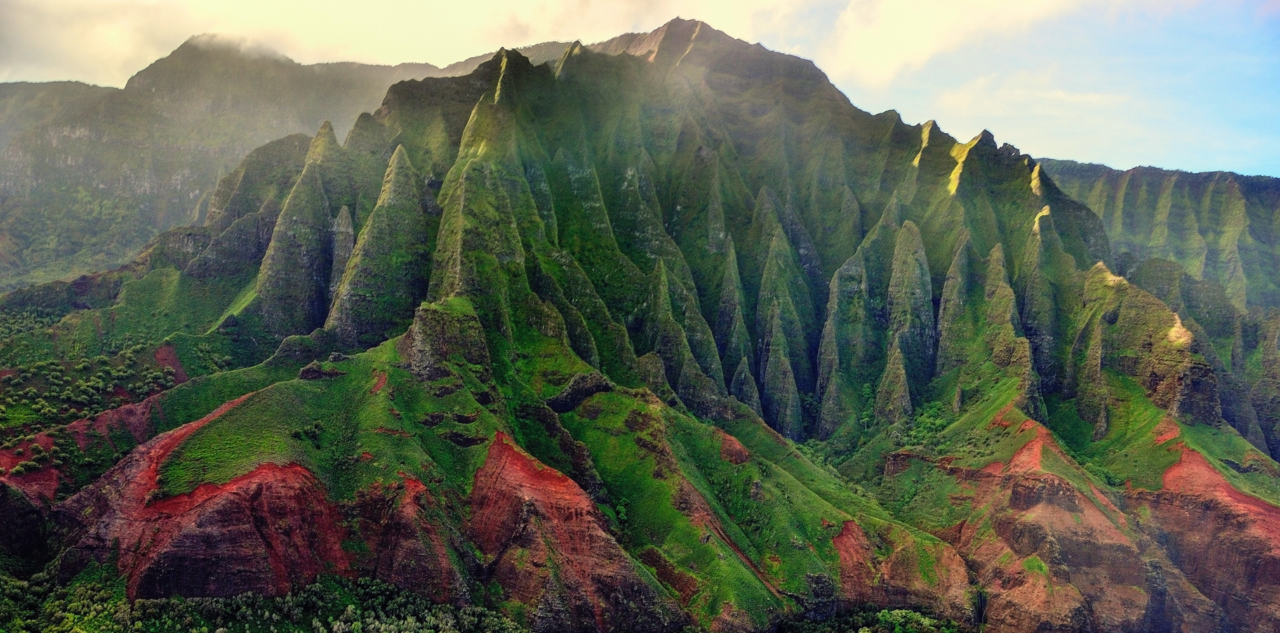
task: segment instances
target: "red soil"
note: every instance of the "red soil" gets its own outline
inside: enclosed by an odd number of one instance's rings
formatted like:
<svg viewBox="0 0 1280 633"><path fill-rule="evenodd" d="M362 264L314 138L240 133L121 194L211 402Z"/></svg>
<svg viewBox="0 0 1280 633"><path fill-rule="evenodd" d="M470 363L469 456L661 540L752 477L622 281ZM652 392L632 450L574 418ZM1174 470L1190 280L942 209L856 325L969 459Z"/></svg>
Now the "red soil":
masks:
<svg viewBox="0 0 1280 633"><path fill-rule="evenodd" d="M33 460L32 447L38 445L45 451L51 450L54 441L43 433L35 435L33 441L21 442L9 449L0 450L0 467L6 473L0 477L0 482L4 482L20 491L33 501L48 501L54 499L61 475L48 461L40 462L41 468L16 476L8 473L20 462ZM24 451L22 456L15 455L18 450Z"/></svg>
<svg viewBox="0 0 1280 633"><path fill-rule="evenodd" d="M1247 494L1235 487L1198 452L1179 443L1177 447L1181 452L1180 461L1163 474L1163 490L1213 499L1230 509L1254 520L1253 528L1264 534L1273 545L1273 550L1280 553L1280 509L1262 500Z"/></svg>
<svg viewBox="0 0 1280 633"><path fill-rule="evenodd" d="M1180 434L1180 429L1174 421L1170 418L1166 417L1159 423L1155 429L1156 435L1155 444L1162 444L1179 436Z"/></svg>
<svg viewBox="0 0 1280 633"><path fill-rule="evenodd" d="M740 465L746 463L750 458L750 452L734 437L716 428L715 433L721 440L721 459L735 465Z"/></svg>
<svg viewBox="0 0 1280 633"><path fill-rule="evenodd" d="M152 422L153 415L159 412L156 396L152 396L138 403L126 405L100 413L92 418L78 420L70 424L66 428L82 451L87 450L90 438L88 433L93 432L109 440L110 432L120 429L128 430L137 442L141 443L150 437L154 430Z"/></svg>
<svg viewBox="0 0 1280 633"><path fill-rule="evenodd" d="M485 464L476 472L471 497L472 514L467 531L484 556L493 560L494 577L506 590L507 598L532 606L542 602L546 593L560 594L567 619L604 631L617 627L608 625L609 619L629 612L625 602L662 599L641 580L630 558L607 532L605 520L589 497L572 479L526 455L506 434L498 432L490 444Z"/></svg>
<svg viewBox="0 0 1280 633"><path fill-rule="evenodd" d="M188 381L189 379L182 366L175 348L171 345L167 344L159 347L154 353L154 360L162 367L170 367L174 369L174 378L176 384L181 384Z"/></svg>
<svg viewBox="0 0 1280 633"><path fill-rule="evenodd" d="M853 521L846 521L840 533L833 538L832 542L839 556L842 594L846 599L864 601L871 597L873 581L876 573L873 563L872 548L861 527Z"/></svg>
<svg viewBox="0 0 1280 633"><path fill-rule="evenodd" d="M1035 437L1016 452L1003 472L1017 473L1039 471L1041 467L1042 452L1047 442L1056 449L1056 445L1048 429L1028 419L1021 427L1020 431L1028 430L1032 427L1037 427Z"/></svg>
<svg viewBox="0 0 1280 633"><path fill-rule="evenodd" d="M387 383L387 373L374 370L376 381L370 392L373 395L377 395Z"/></svg>
<svg viewBox="0 0 1280 633"><path fill-rule="evenodd" d="M988 428L996 426L1000 426L1004 428L1008 428L1012 422L1005 420L1005 416L1013 410L1014 406L1011 401L998 411L996 415L991 422Z"/></svg>
<svg viewBox="0 0 1280 633"><path fill-rule="evenodd" d="M349 568L342 548L341 513L326 500L322 485L309 471L295 464L266 464L223 484L204 484L187 494L157 500L159 470L168 455L195 432L253 394L248 394L225 404L202 419L170 431L141 446L89 488L67 501L60 510L86 527L74 551L101 561L115 554L131 598L177 595L198 596L227 596L249 591L278 595L325 572L345 573Z"/></svg>

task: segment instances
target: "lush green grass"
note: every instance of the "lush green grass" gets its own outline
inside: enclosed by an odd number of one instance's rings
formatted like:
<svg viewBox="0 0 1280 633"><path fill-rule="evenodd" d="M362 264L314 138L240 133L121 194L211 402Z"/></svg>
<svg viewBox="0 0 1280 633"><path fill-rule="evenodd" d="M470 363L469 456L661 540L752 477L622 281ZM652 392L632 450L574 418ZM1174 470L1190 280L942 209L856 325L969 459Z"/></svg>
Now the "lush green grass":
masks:
<svg viewBox="0 0 1280 633"><path fill-rule="evenodd" d="M369 483L398 481L401 472L427 481L444 481L466 494L473 475L483 462L485 446L462 447L447 439L448 432L486 439L503 426L499 419L479 404L467 385L448 378L426 386L400 367L392 342L370 351L323 367L346 373L319 381L292 379L273 381L289 371L296 377L297 367L274 369L265 366L238 371L236 380L223 379L223 373L208 378L211 384L222 382L220 395L211 395L209 389L191 389L192 403L184 406L200 409L251 384L271 383L192 435L170 456L161 469L161 487L169 495L185 494L203 483L224 483L263 464L300 464L320 476L336 499L347 499ZM428 390L447 386L460 387L444 397L433 396ZM475 414L475 422L457 423L452 415ZM435 413L443 420L434 427L422 423Z"/></svg>
<svg viewBox="0 0 1280 633"><path fill-rule="evenodd" d="M624 535L623 545L637 555L651 546L679 570L692 574L700 581L698 595L689 597L691 606L705 622L718 615L726 599L747 612L760 625L768 621L769 615L784 608L785 603L770 591L727 543L695 524L676 507L685 473L699 472L671 439L673 434L683 440L696 429L686 428L691 424L709 435L710 428L677 415L664 415L664 408L623 392L593 395L577 412L561 416L566 428L588 447L614 507L610 509ZM718 510L710 519L725 526L734 542L751 543L715 505L711 509ZM762 556L748 547L746 551L754 566L762 563ZM712 503L718 502L714 495L704 495ZM712 448L718 461L719 445ZM589 410L591 418L580 415Z"/></svg>
<svg viewBox="0 0 1280 633"><path fill-rule="evenodd" d="M1131 378L1107 371L1106 375L1113 403L1109 410L1109 430L1106 436L1082 452L1085 457L1113 474L1121 481L1130 482L1133 486L1150 490L1161 490L1163 472L1179 460L1179 453L1171 443L1156 446L1154 429L1168 414L1151 403L1143 388Z"/></svg>

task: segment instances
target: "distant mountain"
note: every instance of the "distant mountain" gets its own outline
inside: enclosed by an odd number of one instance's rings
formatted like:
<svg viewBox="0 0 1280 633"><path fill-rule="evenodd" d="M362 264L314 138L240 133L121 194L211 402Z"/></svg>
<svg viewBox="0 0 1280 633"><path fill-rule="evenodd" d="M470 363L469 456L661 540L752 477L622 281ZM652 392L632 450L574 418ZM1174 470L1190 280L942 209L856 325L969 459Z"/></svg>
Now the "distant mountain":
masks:
<svg viewBox="0 0 1280 633"><path fill-rule="evenodd" d="M343 135L360 112L376 110L388 86L403 79L469 73L482 59L459 62L444 70L428 64L402 64L394 67L347 63L303 65L268 51L243 49L237 44L211 36L198 36L132 77L123 89L102 88L69 82L42 84L0 84L0 289L65 277L119 264L136 255L148 238L170 227L199 220L214 184L254 147L289 134L315 131L323 121L331 121ZM549 60L559 56L564 44L532 46L531 52Z"/></svg>
<svg viewBox="0 0 1280 633"><path fill-rule="evenodd" d="M1143 167L1122 171L1100 165L1058 160L1043 160L1044 168L1068 194L1092 208L1103 220L1123 273L1151 258L1175 261L1194 277L1219 283L1236 309L1280 307L1280 206L1280 178L1241 175L1228 172L1191 173Z"/></svg>
<svg viewBox="0 0 1280 633"><path fill-rule="evenodd" d="M654 31L566 48L554 63L536 65L518 51L502 50L463 76L400 80L344 134L328 123L254 147L219 179L189 224L158 233L128 265L0 295L0 626L13 629L350 631L404 611L405 597L493 610L538 633L765 631L854 611L912 608L987 632L1280 631L1280 310L1237 309L1223 285L1162 259L1115 253L1107 219L1063 191L1040 162L985 132L969 140L854 107L812 62L739 41L700 22L677 19ZM1201 236L1240 233L1234 201L1196 218ZM954 630L917 614L876 613L878 630ZM1134 207L1140 226L1159 227L1170 206ZM322 596L379 594L341 609Z"/></svg>
<svg viewBox="0 0 1280 633"><path fill-rule="evenodd" d="M0 151L4 150L14 138L24 132L54 121L61 117L74 114L105 97L117 89L94 86L77 82L20 83L0 83Z"/></svg>

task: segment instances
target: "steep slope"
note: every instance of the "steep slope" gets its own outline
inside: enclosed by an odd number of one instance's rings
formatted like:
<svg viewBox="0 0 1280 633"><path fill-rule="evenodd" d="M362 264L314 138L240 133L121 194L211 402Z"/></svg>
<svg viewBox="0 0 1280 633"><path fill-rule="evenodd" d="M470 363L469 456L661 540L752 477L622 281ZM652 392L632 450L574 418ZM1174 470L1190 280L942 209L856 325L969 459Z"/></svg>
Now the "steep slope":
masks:
<svg viewBox="0 0 1280 633"><path fill-rule="evenodd" d="M0 384L12 404L0 480L22 492L57 529L55 575L64 581L113 568L129 597L224 596L245 588L276 596L329 574L377 578L442 601L495 607L536 631L766 630L784 617L824 617L859 604L918 607L989 631L1280 631L1275 570L1280 469L1267 450L1280 390L1280 319L1218 314L1219 295L1156 263L1122 277L1100 217L1062 192L1037 161L985 133L963 144L937 128L856 110L811 63L740 42L699 22L676 20L653 32L567 49L554 64L535 65L519 52L503 50L465 76L396 83L376 113L359 117L342 144L327 122L311 140L289 137L257 149L220 183L201 225L164 232L138 261L112 272L12 293L0 299L9 332L0 352L18 370ZM59 436L87 439L23 466L25 455L47 455ZM90 459L103 440L126 458ZM127 407L101 411L118 385ZM141 362L158 382L125 377ZM1233 400L1247 390L1253 417Z"/></svg>
<svg viewBox="0 0 1280 633"><path fill-rule="evenodd" d="M242 50L237 42L199 35L131 78L122 90L85 88L56 98L51 92L57 84L41 84L41 93L27 97L45 105L38 118L19 116L27 125L10 129L18 121L5 116L5 142L0 144L0 233L4 236L0 273L0 287L8 288L103 269L134 257L148 239L167 228L202 220L216 181L252 148L288 134L315 131L324 120L334 121L340 130L349 129L358 113L374 109L390 84L403 79L438 74L441 70L428 64L405 64L393 67L342 63L305 66L271 52ZM14 94L16 86L5 85L4 94Z"/></svg>
<svg viewBox="0 0 1280 633"><path fill-rule="evenodd" d="M1194 278L1214 281L1222 286L1232 304L1241 312L1255 306L1267 308L1280 307L1280 292L1274 272L1280 264L1275 222L1280 218L1280 179L1244 176L1228 172L1191 173L1144 167L1121 171L1098 165L1053 160L1044 162L1045 168L1070 196L1088 205L1103 221L1117 253L1132 263L1121 267L1123 272L1151 258L1178 262Z"/></svg>
<svg viewBox="0 0 1280 633"><path fill-rule="evenodd" d="M15 137L28 130L76 112L100 100L115 89L74 82L60 82L38 83L16 82L0 84L0 151L4 150Z"/></svg>

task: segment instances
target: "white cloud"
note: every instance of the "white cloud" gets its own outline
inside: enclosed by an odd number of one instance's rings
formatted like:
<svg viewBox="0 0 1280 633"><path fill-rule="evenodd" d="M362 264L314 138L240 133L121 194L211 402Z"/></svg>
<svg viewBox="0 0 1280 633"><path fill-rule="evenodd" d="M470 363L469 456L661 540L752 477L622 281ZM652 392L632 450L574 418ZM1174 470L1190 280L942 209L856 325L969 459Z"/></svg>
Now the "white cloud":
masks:
<svg viewBox="0 0 1280 633"><path fill-rule="evenodd" d="M33 0L0 0L0 81L73 79L109 85L121 85L124 79L156 59L165 55L199 28L182 7L175 4L134 0L67 0L56 2Z"/></svg>
<svg viewBox="0 0 1280 633"><path fill-rule="evenodd" d="M954 51L971 41L993 34L1026 29L1094 3L1090 0L974 0L961 2L956 0L851 0L835 24L831 44L820 55L820 64L835 76L849 76L867 85L881 86L889 83L902 72L918 68L937 55Z"/></svg>

